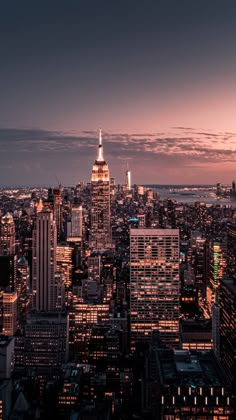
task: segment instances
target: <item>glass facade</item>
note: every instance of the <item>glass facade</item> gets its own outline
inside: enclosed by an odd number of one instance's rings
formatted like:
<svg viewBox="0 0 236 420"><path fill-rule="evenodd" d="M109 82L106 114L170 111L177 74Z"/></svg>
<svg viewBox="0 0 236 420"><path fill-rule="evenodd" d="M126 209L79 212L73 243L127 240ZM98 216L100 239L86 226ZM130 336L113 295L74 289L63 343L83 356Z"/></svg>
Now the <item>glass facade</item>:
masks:
<svg viewBox="0 0 236 420"><path fill-rule="evenodd" d="M236 380L236 282L235 278L229 277L224 277L220 285L219 290L220 323L220 348L221 362L229 379L231 383Z"/></svg>

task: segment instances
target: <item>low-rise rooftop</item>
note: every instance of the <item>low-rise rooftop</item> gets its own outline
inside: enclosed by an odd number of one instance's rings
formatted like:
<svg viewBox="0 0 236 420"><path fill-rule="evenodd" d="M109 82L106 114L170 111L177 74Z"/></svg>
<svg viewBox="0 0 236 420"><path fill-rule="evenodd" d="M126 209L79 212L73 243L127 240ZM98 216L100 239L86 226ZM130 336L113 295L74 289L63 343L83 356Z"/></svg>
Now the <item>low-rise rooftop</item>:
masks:
<svg viewBox="0 0 236 420"><path fill-rule="evenodd" d="M223 372L218 363L212 351L199 351L177 350L174 351L165 349L156 350L156 356L158 359L159 374L163 385L189 386L198 387L198 386L205 387L217 387L226 385L226 379Z"/></svg>

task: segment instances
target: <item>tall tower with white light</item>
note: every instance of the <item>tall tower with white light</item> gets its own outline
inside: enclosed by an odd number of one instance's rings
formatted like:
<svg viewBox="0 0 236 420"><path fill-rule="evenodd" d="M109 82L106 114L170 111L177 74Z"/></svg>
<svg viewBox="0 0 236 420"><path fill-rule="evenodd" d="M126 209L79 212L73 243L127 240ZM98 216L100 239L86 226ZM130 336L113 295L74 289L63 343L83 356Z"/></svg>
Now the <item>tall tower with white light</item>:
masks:
<svg viewBox="0 0 236 420"><path fill-rule="evenodd" d="M103 155L102 135L100 130L99 142L98 149L97 157L95 161L92 169L91 186L91 223L90 242L90 246L93 250L97 250L97 251L106 249L111 246L111 238L110 215L110 178L109 169Z"/></svg>
<svg viewBox="0 0 236 420"><path fill-rule="evenodd" d="M130 191L131 189L131 171L128 169L126 170L125 179L127 191Z"/></svg>

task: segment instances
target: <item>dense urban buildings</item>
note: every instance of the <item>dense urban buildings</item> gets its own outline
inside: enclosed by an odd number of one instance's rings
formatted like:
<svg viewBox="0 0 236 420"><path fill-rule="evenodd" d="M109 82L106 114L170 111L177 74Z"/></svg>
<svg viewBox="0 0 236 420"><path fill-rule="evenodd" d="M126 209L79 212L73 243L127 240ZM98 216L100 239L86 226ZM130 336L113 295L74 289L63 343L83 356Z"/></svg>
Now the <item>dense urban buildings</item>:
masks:
<svg viewBox="0 0 236 420"><path fill-rule="evenodd" d="M102 139L100 134L97 157L93 166L91 183L79 182L76 186L9 190L0 190L0 366L0 412L4 420L43 418L72 419L129 419L230 420L234 418L235 384L235 266L236 256L235 228L236 210L232 201L226 203L222 200L232 200L232 194L221 185L205 188L204 198L210 197L212 202L199 201L200 187L192 202L185 201L186 187L178 187L178 201L172 197L174 187L170 188L165 199L161 186L131 185L131 171L124 172L124 185L117 184L110 174L103 153ZM217 201L220 193L224 194L221 202Z"/></svg>

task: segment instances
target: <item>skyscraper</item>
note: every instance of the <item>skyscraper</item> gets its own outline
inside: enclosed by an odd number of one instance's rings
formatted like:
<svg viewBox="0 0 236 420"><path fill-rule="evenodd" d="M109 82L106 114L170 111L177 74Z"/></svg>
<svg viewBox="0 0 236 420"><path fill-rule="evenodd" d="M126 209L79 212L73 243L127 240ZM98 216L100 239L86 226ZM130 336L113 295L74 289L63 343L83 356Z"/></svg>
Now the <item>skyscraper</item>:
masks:
<svg viewBox="0 0 236 420"><path fill-rule="evenodd" d="M72 272L73 268L73 247L72 247L68 244L58 244L56 248L56 257L57 273L61 273L64 277L65 289L65 297L66 305L68 305L70 301L71 297Z"/></svg>
<svg viewBox="0 0 236 420"><path fill-rule="evenodd" d="M60 185L59 188L54 188L53 191L53 211L54 219L56 223L57 232L57 236L60 237L61 232L62 228L62 213L61 209L62 193L62 188Z"/></svg>
<svg viewBox="0 0 236 420"><path fill-rule="evenodd" d="M207 280L209 275L208 271L209 261L208 262L209 245L207 240L201 236L201 233L197 231L192 231L191 233L190 246L188 258L194 274L194 279L195 285L198 289L201 296L205 298L206 294Z"/></svg>
<svg viewBox="0 0 236 420"><path fill-rule="evenodd" d="M48 312L39 312L28 314L25 325L25 337L24 348L25 366L32 368L35 375L46 374L59 371L62 363L66 363L68 356L68 347L69 339L68 335L69 327L69 318L67 312L61 312L52 311Z"/></svg>
<svg viewBox="0 0 236 420"><path fill-rule="evenodd" d="M73 206L71 212L71 237L82 237L82 227L83 223L82 206Z"/></svg>
<svg viewBox="0 0 236 420"><path fill-rule="evenodd" d="M236 278L235 274L230 274L224 276L220 283L219 288L219 299L220 321L220 353L221 363L229 380L233 386L234 390L236 389L236 321ZM234 395L235 397L235 390Z"/></svg>
<svg viewBox="0 0 236 420"><path fill-rule="evenodd" d="M229 226L227 230L227 272L234 274L235 273L236 257L236 225L235 223L230 225Z"/></svg>
<svg viewBox="0 0 236 420"><path fill-rule="evenodd" d="M213 303L217 302L217 292L220 282L224 275L226 271L226 256L227 252L225 243L221 241L213 241L210 248L210 259L209 286L207 290L207 296L209 303Z"/></svg>
<svg viewBox="0 0 236 420"><path fill-rule="evenodd" d="M6 213L5 215L1 217L0 222L0 254L1 256L10 255L14 255L15 253L15 226L13 218L11 214L10 213Z"/></svg>
<svg viewBox="0 0 236 420"><path fill-rule="evenodd" d="M17 262L17 276L16 287L18 298L18 308L17 308L19 324L22 325L23 320L26 314L30 308L31 295L30 284L30 268L28 262L25 257L21 257Z"/></svg>
<svg viewBox="0 0 236 420"><path fill-rule="evenodd" d="M53 219L53 212L43 209L42 211L38 211L33 232L33 258L32 265L33 279L32 283L33 293L33 308L42 311L50 311L56 309L56 291L55 282L56 260L56 238L57 234L55 221Z"/></svg>
<svg viewBox="0 0 236 420"><path fill-rule="evenodd" d="M16 276L17 256L15 255L4 255L0 256L0 289L4 289L6 291L14 291L16 287Z"/></svg>
<svg viewBox="0 0 236 420"><path fill-rule="evenodd" d="M13 336L16 331L17 327L17 292L3 292L3 329L2 334L8 336Z"/></svg>
<svg viewBox="0 0 236 420"><path fill-rule="evenodd" d="M17 258L15 254L15 224L12 216L10 213L6 213L5 215L0 218L0 277L0 288L3 288L6 292L15 290L16 276L16 264Z"/></svg>
<svg viewBox="0 0 236 420"><path fill-rule="evenodd" d="M13 218L10 213L7 213L0 218L0 289L3 290L1 306L2 316L2 322L3 334L9 336L14 335L17 328L17 303L16 280L16 266L17 258L15 254L15 226Z"/></svg>
<svg viewBox="0 0 236 420"><path fill-rule="evenodd" d="M178 345L179 339L179 229L130 229L130 311L131 333L131 350L134 350L137 342L140 341L150 340L153 331L158 330L160 334L160 338L167 344L174 347Z"/></svg>
<svg viewBox="0 0 236 420"><path fill-rule="evenodd" d="M99 140L98 153L92 169L91 186L91 222L90 243L90 247L95 250L102 250L110 247L111 245L110 211L110 178L108 165L104 159L103 154L103 150L101 130L100 131L100 136Z"/></svg>
<svg viewBox="0 0 236 420"><path fill-rule="evenodd" d="M131 171L127 169L126 171L125 178L127 190L130 191L131 189Z"/></svg>

